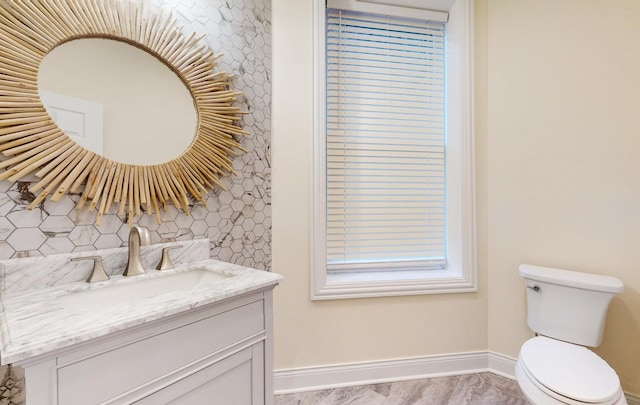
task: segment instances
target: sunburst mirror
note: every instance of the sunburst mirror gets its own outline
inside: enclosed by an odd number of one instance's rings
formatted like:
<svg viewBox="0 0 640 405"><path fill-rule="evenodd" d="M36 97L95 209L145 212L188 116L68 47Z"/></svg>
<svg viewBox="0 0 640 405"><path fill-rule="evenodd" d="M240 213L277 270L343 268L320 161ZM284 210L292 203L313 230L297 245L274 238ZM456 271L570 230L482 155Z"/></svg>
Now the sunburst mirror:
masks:
<svg viewBox="0 0 640 405"><path fill-rule="evenodd" d="M118 215L127 215L129 223L144 211L155 214L157 222L161 222L161 211L170 202L188 214L191 199L205 203L208 190L222 186L220 178L234 173L231 160L243 149L236 138L247 134L239 125L243 112L234 103L241 93L230 89L231 74L214 70L218 56L201 43L202 37L194 34L184 35L171 13L151 10L146 1L106 0L2 0L0 4L0 150L5 157L0 163L0 180L18 181L33 173L38 179L28 188L36 197L27 208L34 209L46 199L57 201L67 193L80 193L77 209L97 210L96 225L113 204L118 204ZM39 92L38 72L44 58L58 46L81 38L104 38L123 42L141 49L158 59L174 72L191 94L197 118L195 136L184 152L165 162L154 164L138 164L111 159L79 145L65 133L46 110Z"/></svg>

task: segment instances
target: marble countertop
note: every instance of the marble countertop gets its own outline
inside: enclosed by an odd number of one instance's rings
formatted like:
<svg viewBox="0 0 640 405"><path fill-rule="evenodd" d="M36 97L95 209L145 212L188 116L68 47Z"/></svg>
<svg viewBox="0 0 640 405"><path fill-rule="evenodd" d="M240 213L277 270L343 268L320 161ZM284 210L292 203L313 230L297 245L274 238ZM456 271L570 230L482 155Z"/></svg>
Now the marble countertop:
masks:
<svg viewBox="0 0 640 405"><path fill-rule="evenodd" d="M107 281L90 284L83 281L56 283L29 290L25 289L13 294L1 294L0 299L0 360L2 364L17 362L122 330L250 292L276 285L282 277L277 274L205 258L196 262L177 265L175 269L161 271L149 270L143 275L128 277L114 275ZM213 282L200 284L192 288L167 292L147 297L95 308L65 308L59 297L83 291L103 289L115 284L142 282L147 279L188 271L197 265L229 276Z"/></svg>

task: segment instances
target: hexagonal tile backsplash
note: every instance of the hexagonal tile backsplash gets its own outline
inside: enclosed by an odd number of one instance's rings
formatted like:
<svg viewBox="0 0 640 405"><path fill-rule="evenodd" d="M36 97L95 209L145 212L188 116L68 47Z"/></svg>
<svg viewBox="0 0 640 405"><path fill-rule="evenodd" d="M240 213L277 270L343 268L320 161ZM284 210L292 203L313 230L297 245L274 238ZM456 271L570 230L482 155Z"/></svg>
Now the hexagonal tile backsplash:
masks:
<svg viewBox="0 0 640 405"><path fill-rule="evenodd" d="M239 101L241 108L250 113L244 116L242 127L251 134L240 140L247 152L234 159L233 167L238 175L221 179L228 191L216 190L211 192L205 204L195 203L191 208L191 215L187 216L173 206L168 206L162 217L162 224L158 225L153 215L143 214L136 222L149 228L154 242L210 237L211 243L211 256L226 261L263 269L270 269L270 173L269 150L270 140L271 54L270 2L262 0L194 0L188 1L152 0L152 6L171 10L180 22L185 33L206 34L204 41L214 52L223 54L217 69L235 74L232 87L245 93ZM25 209L34 197L28 190L29 182L12 183L5 181L0 183L0 258L10 258L124 246L129 228L125 218L117 216L115 207L104 217L100 226L94 226L96 212L77 211L74 207L80 195L67 195L57 202L48 201L33 210Z"/></svg>

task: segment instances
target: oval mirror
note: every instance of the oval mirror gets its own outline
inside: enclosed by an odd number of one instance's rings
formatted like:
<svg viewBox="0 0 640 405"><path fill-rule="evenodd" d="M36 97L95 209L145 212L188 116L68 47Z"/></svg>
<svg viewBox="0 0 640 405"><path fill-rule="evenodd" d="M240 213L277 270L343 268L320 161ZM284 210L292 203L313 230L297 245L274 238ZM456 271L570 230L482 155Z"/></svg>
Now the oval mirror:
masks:
<svg viewBox="0 0 640 405"><path fill-rule="evenodd" d="M120 41L100 38L83 38L70 41L56 47L43 58L38 71L38 87L40 98L56 124L68 135L82 146L107 158L123 163L145 165L160 164L176 158L188 149L192 142L196 132L197 117L192 95L178 76L159 60L145 51L134 46Z"/></svg>
<svg viewBox="0 0 640 405"><path fill-rule="evenodd" d="M236 138L248 134L239 125L244 112L234 105L240 92L231 90L231 74L216 70L218 55L199 42L204 36L183 35L174 18L160 10L155 14L147 1L97 0L76 0L72 1L40 0L36 2L0 1L0 47L3 53L0 69L2 93L0 103L0 151L6 158L0 161L0 180L18 181L33 173L39 180L28 187L36 196L27 208L34 209L46 199L57 201L68 193L82 193L75 208L97 210L96 224L100 224L101 216L113 206L133 224L133 217L145 212L155 214L157 222L161 222L160 212L170 203L188 213L192 201L204 202L209 189L222 186L221 177L235 174L231 160L244 150ZM74 132L69 115L49 113L45 107L48 91L64 98L68 89L43 84L47 79L38 77L40 66L48 55L54 58L67 42L83 43L85 38L99 39L104 45L118 47L143 58L156 57L160 62L159 69L177 76L165 81L186 91L182 101L161 111L158 103L173 98L173 90L161 89L161 95L151 100L136 100L127 108L136 110L143 105L153 104L147 119L135 123L141 128L126 135L124 129L112 132L108 127L106 110L112 108L103 100L94 99L94 91L70 96L103 106L105 140L120 135L120 143L112 147L105 143L103 151L98 153L74 141L67 132ZM71 73L76 61L61 67L70 83L77 80L81 74L89 74L88 86L105 80L106 73L96 73L99 67L83 67L81 73ZM161 135L150 127L162 119L160 126L170 126L178 116L186 116L190 124L169 130L169 134ZM140 80L124 62L117 63L124 67L121 80ZM139 94L137 90L118 98L116 104L125 105ZM195 129L193 129L193 111L178 114L174 108L195 108ZM134 127L133 120L124 119L123 127ZM142 160L141 154L148 150L152 160ZM158 155L160 149L173 150L168 156ZM77 60L90 60L94 56L80 55ZM129 111L119 111L115 116L124 117ZM50 88L40 92L39 82ZM152 83L149 93L158 90ZM150 76L146 69L141 76ZM127 158L123 152L134 153Z"/></svg>

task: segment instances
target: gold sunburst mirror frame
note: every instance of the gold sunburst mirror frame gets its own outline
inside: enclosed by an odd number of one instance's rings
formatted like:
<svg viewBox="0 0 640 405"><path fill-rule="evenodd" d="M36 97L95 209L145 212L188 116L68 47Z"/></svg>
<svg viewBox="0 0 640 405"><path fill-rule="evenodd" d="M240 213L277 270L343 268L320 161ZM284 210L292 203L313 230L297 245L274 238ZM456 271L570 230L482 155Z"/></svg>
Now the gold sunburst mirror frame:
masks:
<svg viewBox="0 0 640 405"><path fill-rule="evenodd" d="M75 208L97 209L96 225L114 202L119 204L118 215L128 215L129 224L140 212L155 213L157 223L161 222L160 210L170 201L189 215L189 196L205 204L208 191L216 186L223 188L219 177L235 173L232 168L232 158L244 150L234 137L248 134L237 125L244 112L232 104L241 93L230 89L231 75L214 69L220 56L199 43L203 37L192 34L185 36L169 12L152 12L143 0L0 0L0 151L8 158L0 162L0 180L18 181L33 172L40 179L28 189L37 196L27 208L32 209L48 198L55 202L68 193L82 193ZM142 49L155 56L177 74L192 95L198 119L195 137L189 148L177 158L161 164L141 166L117 162L83 148L64 133L48 114L38 93L38 69L43 58L58 45L79 38L103 38L122 41Z"/></svg>

